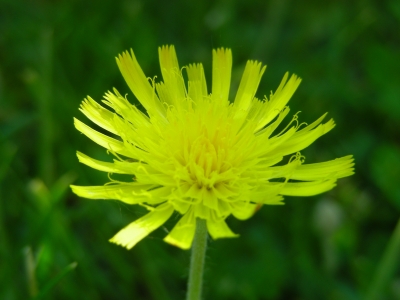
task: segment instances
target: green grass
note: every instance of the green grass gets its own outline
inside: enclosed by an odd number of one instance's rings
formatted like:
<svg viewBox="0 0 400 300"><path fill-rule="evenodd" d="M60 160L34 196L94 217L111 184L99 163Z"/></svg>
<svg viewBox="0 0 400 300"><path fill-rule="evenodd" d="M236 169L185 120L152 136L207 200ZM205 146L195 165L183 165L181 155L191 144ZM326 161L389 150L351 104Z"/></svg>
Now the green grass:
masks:
<svg viewBox="0 0 400 300"><path fill-rule="evenodd" d="M373 299L400 299L400 268L395 249L399 247L398 234L392 236L400 215L400 83L399 35L400 17L400 1L308 1L300 3L292 1L199 1L195 4L181 0L162 5L155 1L102 1L90 4L86 1L22 1L0 0L0 299L184 299L190 252L177 249L161 241L166 231L171 229L177 218L173 218L130 251L107 242L119 229L144 213L143 209L111 201L93 201L77 198L68 187L71 183L82 185L103 184L107 176L79 164L74 152L78 150L100 159L106 155L105 151L73 129L72 117L85 118L78 110L79 102L88 95L99 101L106 91L114 87L137 104L118 71L114 57L126 49L133 48L147 76L159 75L157 47L166 44L175 44L181 65L200 61L204 63L207 78L211 77L211 49L222 46L232 48L234 64L232 86L237 87L246 59L258 59L268 65L257 95L261 97L276 88L285 71L297 73L304 81L290 102L291 114L301 110L300 121L310 122L328 111L338 124L333 131L320 139L304 152L308 162L317 162L354 153L356 161L356 175L339 181L337 188L323 195L303 199L287 197L285 206L265 206L252 218L244 223L228 218L228 223L241 238L210 242L206 260L205 299L365 299L367 293L379 295Z"/></svg>

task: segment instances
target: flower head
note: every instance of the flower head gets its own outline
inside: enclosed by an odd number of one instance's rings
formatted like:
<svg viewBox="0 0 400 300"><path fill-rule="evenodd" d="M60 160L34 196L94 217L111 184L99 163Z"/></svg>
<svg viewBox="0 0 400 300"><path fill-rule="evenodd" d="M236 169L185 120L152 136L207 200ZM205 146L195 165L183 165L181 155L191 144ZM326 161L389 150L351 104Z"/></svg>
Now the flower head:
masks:
<svg viewBox="0 0 400 300"><path fill-rule="evenodd" d="M353 174L353 162L352 155L321 163L304 164L304 158L299 152L336 126L332 119L324 123L325 114L310 125L297 123L297 113L285 128L277 133L277 128L290 111L286 105L302 80L295 75L289 76L287 72L275 92L261 101L254 96L266 67L256 61L247 62L237 93L233 101L229 98L232 63L231 50L221 48L213 51L212 82L212 92L208 91L202 64L192 64L180 69L173 45L158 48L163 82L156 83L145 76L133 53L125 52L117 57L117 63L124 78L133 93L145 109L145 114L115 90L105 94L102 106L89 97L83 101L80 109L90 120L111 134L106 136L75 119L75 126L82 133L109 151L114 157L113 162L103 162L77 152L79 161L93 168L110 173L130 174L133 178L128 182L113 181L103 186L70 186L77 195L91 199L115 199L130 204L144 205L150 212L122 229L110 241L130 249L151 232L161 226L176 211L183 216L163 240L184 249L190 249L195 232L196 218L206 219L209 233L213 239L238 236L228 228L225 219L231 215L242 220L249 218L263 204L283 204L283 196L312 196L334 188L337 179ZM188 79L186 84L182 72L186 72ZM281 163L287 155L286 165Z"/></svg>

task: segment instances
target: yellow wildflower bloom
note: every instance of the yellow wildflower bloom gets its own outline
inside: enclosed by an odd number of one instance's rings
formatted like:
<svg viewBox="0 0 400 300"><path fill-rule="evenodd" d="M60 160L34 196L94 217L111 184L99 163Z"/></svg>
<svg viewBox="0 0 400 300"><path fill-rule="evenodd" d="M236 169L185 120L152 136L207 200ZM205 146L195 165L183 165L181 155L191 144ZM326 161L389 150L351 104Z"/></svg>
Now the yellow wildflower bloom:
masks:
<svg viewBox="0 0 400 300"><path fill-rule="evenodd" d="M105 94L103 103L115 112L108 110L89 97L83 101L80 110L93 122L116 137L105 135L75 119L75 126L83 134L115 155L114 162L104 162L89 157L82 153L77 153L79 161L93 168L110 173L131 174L134 178L129 182L113 181L105 186L70 186L77 195L91 199L115 199L130 204L140 204L146 206L150 212L122 229L110 241L130 249L142 239L169 219L175 210L183 216L163 240L184 249L190 249L195 232L196 218L206 219L209 234L215 239L238 236L228 228L225 219L231 215L242 220L250 218L261 204L283 204L283 196L312 196L334 188L337 179L353 174L353 157L349 156L321 163L304 164L304 158L299 152L336 126L332 119L323 124L324 115L310 125L297 123L297 114L283 131L276 133L277 128L290 111L286 105L302 80L295 75L289 76L287 72L277 90L262 101L254 97L266 67L256 61L248 61L234 101L229 100L232 63L231 49L213 49L212 92L208 92L202 64L192 64L180 69L173 45L158 48L163 82L157 83L146 77L139 65L133 52L125 52L116 59L120 70L130 89L143 106L147 113L141 111L115 90ZM277 165L285 156L293 154L286 164ZM181 70L187 73L188 80L186 84Z"/></svg>

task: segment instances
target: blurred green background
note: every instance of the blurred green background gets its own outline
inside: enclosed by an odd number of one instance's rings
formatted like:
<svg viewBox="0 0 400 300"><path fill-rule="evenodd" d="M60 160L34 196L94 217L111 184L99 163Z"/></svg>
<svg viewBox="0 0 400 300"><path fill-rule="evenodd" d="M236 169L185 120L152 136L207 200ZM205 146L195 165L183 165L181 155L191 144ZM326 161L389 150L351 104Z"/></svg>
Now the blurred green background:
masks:
<svg viewBox="0 0 400 300"><path fill-rule="evenodd" d="M105 92L114 87L137 103L118 71L114 57L126 49L133 48L147 76L160 75L156 47L166 44L175 44L181 65L203 61L209 81L211 77L211 49L222 46L232 48L234 61L232 89L237 88L246 59L257 59L269 65L256 95L260 97L276 89L285 71L295 72L304 80L290 102L291 114L301 110L300 121L311 122L326 112L337 122L337 127L303 152L309 162L318 162L352 154L356 160L356 175L340 180L335 190L318 196L306 198L286 197L286 206L265 206L250 220L242 223L230 217L227 224L242 237L235 239L210 241L205 278L205 299L365 299L376 291L378 299L400 299L400 274L397 248L400 238L393 235L400 213L400 1L292 1L174 1L164 2L151 0L117 1L26 1L0 0L0 299L79 299L184 299L190 253L164 243L162 239L177 220L172 219L130 251L107 242L117 231L143 214L143 209L113 201L93 201L77 198L69 188L69 184L88 185L102 184L108 180L107 175L79 164L75 155L76 149L98 159L106 159L106 151L73 129L73 116L89 123L78 110L80 102L88 95L99 101Z"/></svg>

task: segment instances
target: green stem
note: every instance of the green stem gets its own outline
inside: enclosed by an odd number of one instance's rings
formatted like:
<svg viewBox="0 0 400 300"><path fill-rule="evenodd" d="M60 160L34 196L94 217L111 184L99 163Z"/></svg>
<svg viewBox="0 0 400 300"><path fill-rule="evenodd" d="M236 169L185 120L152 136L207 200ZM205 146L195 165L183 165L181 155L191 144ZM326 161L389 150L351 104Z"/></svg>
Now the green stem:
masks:
<svg viewBox="0 0 400 300"><path fill-rule="evenodd" d="M383 290L393 276L394 272L398 268L400 248L400 218L386 248L382 258L378 266L371 285L366 295L368 297L364 298L370 300L377 299L382 294Z"/></svg>
<svg viewBox="0 0 400 300"><path fill-rule="evenodd" d="M197 218L196 231L192 247L189 275L188 285L187 300L200 300L202 291L202 284L204 265L205 255L207 243L207 231L206 220Z"/></svg>

